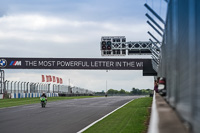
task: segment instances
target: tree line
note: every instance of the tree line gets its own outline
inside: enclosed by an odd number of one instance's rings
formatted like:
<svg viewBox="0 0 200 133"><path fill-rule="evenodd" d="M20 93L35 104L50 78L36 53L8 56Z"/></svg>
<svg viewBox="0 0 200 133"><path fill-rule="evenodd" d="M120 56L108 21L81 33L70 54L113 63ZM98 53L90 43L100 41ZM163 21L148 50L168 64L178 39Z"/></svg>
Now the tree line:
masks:
<svg viewBox="0 0 200 133"><path fill-rule="evenodd" d="M133 87L131 91L130 92L128 91L123 90L125 89L117 90L113 89L109 89L107 92L107 94L114 95L119 95L117 94L121 95L119 94L128 95L148 95L153 91L150 89L138 89ZM97 92L97 94L105 94L105 92Z"/></svg>

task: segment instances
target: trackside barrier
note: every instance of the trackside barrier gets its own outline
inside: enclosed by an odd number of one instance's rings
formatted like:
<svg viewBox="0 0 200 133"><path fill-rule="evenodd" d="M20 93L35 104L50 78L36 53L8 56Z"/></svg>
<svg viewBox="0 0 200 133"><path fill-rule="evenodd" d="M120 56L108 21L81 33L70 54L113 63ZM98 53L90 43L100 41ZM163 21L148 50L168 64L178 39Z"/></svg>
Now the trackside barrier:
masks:
<svg viewBox="0 0 200 133"><path fill-rule="evenodd" d="M166 99L169 104L174 108L189 130L191 130L191 133L200 133L200 128L199 124L200 120L200 81L199 83L200 75L200 42L200 7L200 0L164 0L168 2L167 15L165 27L165 31L163 35L160 58L158 69L158 77L162 77L166 79L166 86L167 94ZM167 123L166 126L170 126Z"/></svg>
<svg viewBox="0 0 200 133"><path fill-rule="evenodd" d="M3 99L3 94L0 94L0 99Z"/></svg>
<svg viewBox="0 0 200 133"><path fill-rule="evenodd" d="M10 93L9 96L9 98L30 98L39 97L43 94L41 93ZM58 97L59 96L58 93L46 93L47 97ZM3 94L0 94L0 99L3 99Z"/></svg>

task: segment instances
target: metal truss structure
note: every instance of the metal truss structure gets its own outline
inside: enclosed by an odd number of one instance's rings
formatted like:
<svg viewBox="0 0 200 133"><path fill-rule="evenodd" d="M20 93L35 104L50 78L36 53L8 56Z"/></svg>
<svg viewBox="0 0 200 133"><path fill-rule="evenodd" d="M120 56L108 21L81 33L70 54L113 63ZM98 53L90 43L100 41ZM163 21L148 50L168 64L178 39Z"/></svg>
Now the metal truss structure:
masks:
<svg viewBox="0 0 200 133"><path fill-rule="evenodd" d="M150 38L150 41L138 41L134 42L130 41L131 42L126 42L126 40L125 36L103 36L101 39L100 45L101 47L101 55L104 56L117 56L134 55L152 55L152 65L154 70L156 71L158 70L160 55L161 52L160 45L159 41L153 42Z"/></svg>
<svg viewBox="0 0 200 133"><path fill-rule="evenodd" d="M111 44L111 48L109 49L101 49L102 53L102 56L118 56L116 55L120 56L131 55L137 54L141 55L146 54L151 54L151 51L150 50L152 46L152 43L150 42L122 42L124 43L116 42L112 42Z"/></svg>
<svg viewBox="0 0 200 133"><path fill-rule="evenodd" d="M161 50L160 46L159 46L156 44L152 42L154 45L152 45L150 50L152 55L152 65L154 70L157 71L158 71L158 67L160 62Z"/></svg>

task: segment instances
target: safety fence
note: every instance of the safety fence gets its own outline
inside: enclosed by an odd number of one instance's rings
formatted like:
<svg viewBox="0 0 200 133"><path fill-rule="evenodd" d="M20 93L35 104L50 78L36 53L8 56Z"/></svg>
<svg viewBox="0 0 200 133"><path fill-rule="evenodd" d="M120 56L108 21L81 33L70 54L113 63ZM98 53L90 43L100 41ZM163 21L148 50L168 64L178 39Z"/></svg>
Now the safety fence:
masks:
<svg viewBox="0 0 200 133"><path fill-rule="evenodd" d="M4 83L4 89L2 93L4 92L9 93L43 93L41 92L50 93L50 92L55 93L52 91L50 91L50 84L40 83L29 82L15 81L10 81L6 80Z"/></svg>
<svg viewBox="0 0 200 133"><path fill-rule="evenodd" d="M24 82L20 81L10 81L6 80L4 83L4 88L1 93L2 93L2 97L1 95L0 99L3 98L7 97L8 98L24 98L39 97L43 92L47 94L47 96L51 97L54 96L59 96L57 95L64 96L89 95L94 95L94 92L87 89L82 88L74 86L73 87L71 86L57 84L45 83Z"/></svg>
<svg viewBox="0 0 200 133"><path fill-rule="evenodd" d="M166 98L170 105L174 107L179 114L179 115L187 124L192 133L199 133L200 129L199 122L200 124L200 81L199 83L200 75L200 37L199 39L200 33L200 0L170 0L168 4L168 10L166 22L165 27L165 33L163 37L163 42L161 48L162 52L160 58L160 62L158 70L158 76L166 78L167 96Z"/></svg>
<svg viewBox="0 0 200 133"><path fill-rule="evenodd" d="M11 98L32 98L39 97L43 94L41 93L3 93L5 94L0 94L0 99ZM58 93L46 93L47 97L55 97L59 96Z"/></svg>

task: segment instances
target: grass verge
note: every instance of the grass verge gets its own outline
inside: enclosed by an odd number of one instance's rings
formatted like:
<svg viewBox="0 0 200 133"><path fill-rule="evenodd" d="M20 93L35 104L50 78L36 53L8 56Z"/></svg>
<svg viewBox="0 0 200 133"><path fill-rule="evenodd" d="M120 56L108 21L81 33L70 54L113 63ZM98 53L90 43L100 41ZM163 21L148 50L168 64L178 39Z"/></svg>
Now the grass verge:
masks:
<svg viewBox="0 0 200 133"><path fill-rule="evenodd" d="M40 103L40 98L20 98L18 99L0 99L0 108L10 107L15 106L25 105L29 104ZM74 97L48 97L48 102L62 100L74 99L89 98L98 97L96 96L78 96Z"/></svg>
<svg viewBox="0 0 200 133"><path fill-rule="evenodd" d="M147 124L146 124L149 118L150 114L149 110L147 109L151 106L152 100L153 99L149 97L146 97L142 98L136 99L131 102L115 112L110 115L101 121L97 123L85 131L84 133L127 133L143 133L147 131Z"/></svg>

